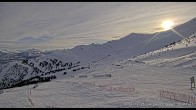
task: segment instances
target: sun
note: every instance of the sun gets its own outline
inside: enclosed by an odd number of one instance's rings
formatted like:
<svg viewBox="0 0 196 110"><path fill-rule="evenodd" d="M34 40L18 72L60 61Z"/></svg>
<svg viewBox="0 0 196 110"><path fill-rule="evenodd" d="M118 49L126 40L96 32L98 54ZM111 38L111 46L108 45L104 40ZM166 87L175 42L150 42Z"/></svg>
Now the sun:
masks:
<svg viewBox="0 0 196 110"><path fill-rule="evenodd" d="M168 30L171 29L174 24L175 23L171 20L167 20L163 22L161 26L164 30Z"/></svg>

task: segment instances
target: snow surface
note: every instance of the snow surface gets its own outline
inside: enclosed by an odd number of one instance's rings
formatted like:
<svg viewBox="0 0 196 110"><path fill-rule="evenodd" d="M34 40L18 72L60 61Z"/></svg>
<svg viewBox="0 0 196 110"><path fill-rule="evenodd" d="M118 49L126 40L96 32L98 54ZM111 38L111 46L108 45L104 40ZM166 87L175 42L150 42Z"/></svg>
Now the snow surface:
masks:
<svg viewBox="0 0 196 110"><path fill-rule="evenodd" d="M190 85L189 78L194 75L195 75L195 71L191 69L164 67L159 68L154 66L148 66L144 64L131 61L122 61L116 63L112 65L105 65L103 68L103 64L97 67L90 71L85 71L72 77L70 77L54 80L50 82L45 83L41 83L35 88L33 88L35 85L13 88L4 90L4 93L0 94L0 107L11 107L15 108L20 107L38 107L42 108L55 107L61 108L74 107L89 107L96 108L102 107L106 108L111 107L117 108L122 107L122 108L133 107L162 107L196 107L196 105L192 105L181 102L163 98L160 98L159 95L158 90L166 90L183 93L188 95L195 96L195 91L190 91ZM130 88L130 91L114 90L110 89L115 87L128 88L134 87L135 91ZM111 74L111 77L108 77L103 74ZM102 77L94 77L94 75L102 75ZM82 75L86 75L88 77L78 77ZM33 104L28 100L29 96ZM115 66L117 65L121 65L121 67Z"/></svg>

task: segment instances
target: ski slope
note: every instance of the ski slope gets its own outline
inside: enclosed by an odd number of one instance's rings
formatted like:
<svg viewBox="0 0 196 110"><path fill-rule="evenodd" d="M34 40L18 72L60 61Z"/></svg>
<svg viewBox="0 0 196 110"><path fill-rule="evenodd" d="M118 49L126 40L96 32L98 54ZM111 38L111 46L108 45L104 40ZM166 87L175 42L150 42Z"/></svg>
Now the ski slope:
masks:
<svg viewBox="0 0 196 110"><path fill-rule="evenodd" d="M194 35L190 37L182 40L172 45L170 45L167 47L162 48L158 50L147 53L137 57L131 60L135 60L139 61L144 62L150 65L164 66L165 65L169 66L178 67L190 68L195 69L196 65L196 35Z"/></svg>
<svg viewBox="0 0 196 110"><path fill-rule="evenodd" d="M31 85L27 86L8 89L4 90L4 93L0 94L0 107L6 108L7 107L11 107L15 108L20 107L29 108L33 107L46 108L69 108L69 107L73 108L77 107L86 108L97 108L101 107L106 108L110 107L115 108L140 107L151 108L173 107L177 108L196 107L196 105L193 105L177 101L159 97L158 90L165 90L182 93L192 96L195 96L195 90L190 91L190 85L189 78L194 75L195 75L195 71L191 69L164 67L158 68L154 66L148 66L144 64L128 60L124 61L117 62L113 64L103 66L103 64L101 64L94 69L77 74L72 77L63 78L54 80L50 82L42 83L38 84L37 88L32 88L37 85ZM111 74L111 77L106 76L105 74ZM95 78L95 75L100 76Z"/></svg>

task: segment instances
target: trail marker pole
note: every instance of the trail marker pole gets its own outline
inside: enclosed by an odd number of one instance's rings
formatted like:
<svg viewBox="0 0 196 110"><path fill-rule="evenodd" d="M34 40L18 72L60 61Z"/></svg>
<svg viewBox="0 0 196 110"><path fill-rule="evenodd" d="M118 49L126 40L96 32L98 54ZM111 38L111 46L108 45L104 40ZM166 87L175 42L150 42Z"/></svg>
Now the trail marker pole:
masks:
<svg viewBox="0 0 196 110"><path fill-rule="evenodd" d="M190 77L191 89L192 91L193 89L192 88L195 88L195 83L194 76L193 76L191 77ZM193 83L193 87L192 86Z"/></svg>

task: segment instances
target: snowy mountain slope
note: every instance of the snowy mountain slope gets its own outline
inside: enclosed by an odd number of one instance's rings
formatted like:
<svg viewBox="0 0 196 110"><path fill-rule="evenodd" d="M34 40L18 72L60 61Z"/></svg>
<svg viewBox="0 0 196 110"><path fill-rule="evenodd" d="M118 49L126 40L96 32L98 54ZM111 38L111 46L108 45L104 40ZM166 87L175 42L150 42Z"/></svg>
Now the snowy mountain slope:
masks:
<svg viewBox="0 0 196 110"><path fill-rule="evenodd" d="M172 44L158 50L139 56L132 60L138 60L136 61L144 62L151 65L157 65L161 66L168 65L176 67L184 67L195 68L196 64L196 35L194 34L187 38L179 41L177 42L172 43Z"/></svg>
<svg viewBox="0 0 196 110"><path fill-rule="evenodd" d="M14 51L4 50L0 50L0 66L7 63L14 61L21 61L27 59L29 59L41 56L41 55L45 55L50 53L52 52L43 52L37 49L30 49L26 50L18 50Z"/></svg>
<svg viewBox="0 0 196 110"><path fill-rule="evenodd" d="M1 51L0 52L0 56L6 55L8 53Z"/></svg>
<svg viewBox="0 0 196 110"><path fill-rule="evenodd" d="M173 107L178 108L195 108L196 106L182 102L174 100L159 97L159 93L158 90L165 90L184 94L196 97L195 96L195 91L190 90L189 78L194 75L195 75L195 71L190 69L185 69L165 67L159 68L152 66L148 66L144 64L140 63L136 63L128 60L117 62L109 65L107 61L96 67L89 70L85 70L79 74L75 74L74 77L67 77L60 79L56 79L49 82L44 83L40 83L37 85L32 85L7 89L3 90L3 92L0 96L0 107L7 108L7 107L16 108L20 107L29 108L33 107L48 108L73 108L78 107L87 108L91 107L96 108L102 107L121 108L130 108L134 107L145 108L169 108ZM104 75L106 74L111 74L111 77ZM116 65L121 65L121 69L120 67ZM80 77L85 75L87 77ZM101 77L94 77L98 75Z"/></svg>
<svg viewBox="0 0 196 110"><path fill-rule="evenodd" d="M149 42L143 49L143 52L146 53L145 49L146 50L151 51L159 50L158 49L162 48L171 43L176 42L183 39L188 37L196 33L196 18L194 18L189 21L183 24L177 26L172 29L174 30L169 30L164 32L158 33L157 33L156 37L155 37L151 40Z"/></svg>
<svg viewBox="0 0 196 110"><path fill-rule="evenodd" d="M32 48L34 49L22 50L20 50L20 52L23 56L27 56L31 57L36 56L41 56L42 54L42 52L40 50L36 49Z"/></svg>
<svg viewBox="0 0 196 110"><path fill-rule="evenodd" d="M23 85L31 83L34 83L42 81L49 81L56 78L62 78L68 76L73 76L70 74L78 74L86 69L96 68L97 65L100 65L105 63L110 62L110 63L135 57L164 47L174 42L181 40L182 38L172 31L168 30L170 31L160 32L157 36L157 33L151 34L141 34L133 33L118 40L109 41L109 42L102 44L81 45L77 46L72 49L58 51L45 55L27 60L20 61L18 62L14 62L22 66L24 65L32 71L25 75L22 80L18 81L18 85ZM186 23L178 26L173 29L183 35L187 35L192 34L196 32L196 22L195 18ZM1 68L1 76L7 76L6 74L10 74L9 69ZM183 49L187 52L194 51L194 46L187 49ZM22 74L13 72L18 69L12 69L11 73L16 74ZM11 68L13 66L8 63L7 68ZM6 85L11 85L11 83L7 82ZM8 88L6 86L0 88ZM3 81L1 84L5 85ZM2 80L5 77L1 77ZM188 37L190 36L185 36ZM21 71L16 71L19 72Z"/></svg>
<svg viewBox="0 0 196 110"><path fill-rule="evenodd" d="M52 73L54 77L54 73L55 75L55 77L62 77L62 73L64 75L68 73L72 74L74 72L78 70L86 69L88 68L97 62L101 60L104 60L112 54L113 55L114 55L120 52L118 51L124 51L121 47L123 47L122 45L127 46L129 42L128 43L124 43L122 42L127 40L122 39L121 41L120 39L121 45L119 46L117 45L120 43L112 43L114 44L113 46L115 47L107 46L110 44L104 44L102 45L98 44L94 44L85 46L81 45L82 46L77 46L74 48L70 50L66 50L54 52L50 54L41 56L36 58L30 59L27 62L26 60L23 62L18 62L18 63L27 65L29 69L30 68L34 71L30 72L27 76L29 77L24 77L23 81L24 80L26 80L25 78L35 77L38 76L51 77ZM1 74L7 74L7 70L5 68L4 71L1 72ZM132 37L134 38L128 38L131 39L138 39L137 37ZM13 66L9 65L8 64L8 69L9 67L11 68ZM132 42L132 40L129 41ZM125 46L124 49L126 49ZM138 41L139 44L139 39ZM120 48L116 48L119 47L120 47ZM61 71L63 72L58 72Z"/></svg>

